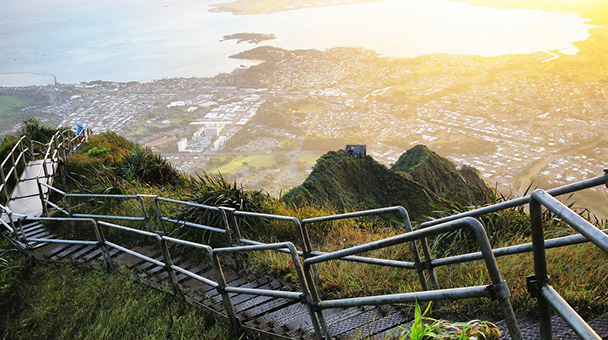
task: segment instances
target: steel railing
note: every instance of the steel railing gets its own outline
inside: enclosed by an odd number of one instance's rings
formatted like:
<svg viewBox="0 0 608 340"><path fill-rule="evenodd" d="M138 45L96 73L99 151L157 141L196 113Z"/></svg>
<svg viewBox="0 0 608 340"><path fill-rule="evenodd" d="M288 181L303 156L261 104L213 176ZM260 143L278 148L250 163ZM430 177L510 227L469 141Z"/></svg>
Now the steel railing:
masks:
<svg viewBox="0 0 608 340"><path fill-rule="evenodd" d="M306 226L311 224L334 220L391 213L399 213L403 217L406 230L411 230L407 213L402 207L394 207L308 219L300 221L294 217L239 211L227 208L220 208L153 196L157 207L157 214L161 223L168 222L225 234L229 234L231 221L239 243L257 246L265 246L266 244L245 238L241 233L236 217L247 217L285 221L293 223L304 249L302 252L296 250L296 254L304 258L304 263L309 265L308 270L312 269L313 274L307 281L312 293L316 292L316 286L312 279L313 275L318 281L318 273L315 269L316 262L319 258L323 259L328 253L313 250ZM412 262L391 260L360 256L353 254L344 254L334 259L400 268L417 270L420 274L421 269L432 270L436 267L452 264L485 259L487 255L482 251L436 259L432 258L427 248L424 261L420 260ZM159 202L171 203L198 208L202 210L221 214L222 227L198 224L165 216L160 212ZM439 290L438 285L433 284L435 290L426 295L419 293L405 293L397 298L408 302L412 298L441 300L440 297L451 296L467 297L472 290L461 288L448 290L443 293ZM607 183L608 173L601 177L550 190L555 194L563 194ZM530 196L501 203L495 206L486 207L461 214L478 216L528 203ZM560 247L589 241L584 235L573 235L543 241L546 248ZM493 257L504 256L533 251L532 243L518 245L489 250ZM320 302L313 308L334 308L347 302ZM409 240L410 245L415 241L420 241L422 245L427 244L427 239L431 234L421 234L425 237ZM423 229L432 228L435 221L422 223ZM453 216L438 220L444 223L452 222ZM277 251L288 253L289 249L285 247L277 247ZM316 313L317 320L323 325L322 313ZM392 298L380 298L381 303L388 303ZM109 195L113 197L126 197L130 195ZM104 195L90 195L94 197ZM413 252L416 247L412 247ZM479 293L470 293L474 295Z"/></svg>
<svg viewBox="0 0 608 340"><path fill-rule="evenodd" d="M401 206L299 220L295 217L239 211L148 195L117 195L69 194L55 188L49 183L38 182L45 213L47 205L71 216L67 218L38 218L39 222L54 219L75 222L93 222L97 241L77 240L58 240L26 238L20 223L14 223L9 209L3 209L9 221L2 221L3 227L26 244L30 242L51 242L99 245L109 266L113 263L107 249L113 248L163 267L168 273L169 283L177 295L181 293L175 273L181 273L216 288L221 295L228 320L235 325L240 324L228 293L236 293L278 297L302 301L309 309L317 337L329 339L330 335L323 314L324 309L332 308L405 302L485 297L498 299L512 339L522 339L509 299L510 293L498 270L495 258L532 251L535 259L535 276L528 279L531 293L538 298L542 339L549 339L551 335L549 305L559 312L580 337L587 339L598 339L597 335L553 289L548 283L544 253L545 249L565 246L590 241L608 253L608 236L552 197L602 185L608 185L608 169L602 176L545 191L536 191L531 195L420 224L419 230L413 230L406 211ZM320 301L316 286L318 277L317 264L333 260L347 261L413 270L418 272L423 291L407 293ZM290 254L299 280L301 292L290 292L230 287L226 284L218 254L236 254L262 250L272 250ZM329 253L314 250L306 226L316 223L391 213L400 214L406 233L389 238ZM479 221L472 218L530 203L532 242L492 250L485 230ZM267 244L245 238L241 232L238 219L255 218L293 223L303 250L299 252L291 242ZM436 267L484 259L492 284L481 286L441 289L434 270ZM127 199L138 199L141 203L142 217L77 214L71 212L68 197ZM428 244L429 237L463 228L473 229L481 251L435 259L431 256ZM172 263L167 242L196 248L207 252L217 273L216 281L197 275ZM164 263L104 239L102 226L155 238L163 254ZM226 235L229 247L219 248L162 235L166 230L164 223L171 223ZM218 214L219 226L196 223L164 215L159 204L176 204L200 209L204 212ZM545 206L581 234L545 240L542 231L541 206ZM61 159L79 147L80 137L70 137L68 132L66 136L61 135L49 143L44 159ZM405 243L409 243L414 262L361 256L361 253ZM143 197L153 197L158 219L163 230L151 232ZM141 220L146 222L146 231L101 221L97 222L94 218L112 218L126 220ZM66 210L48 199L51 192L56 192L65 199ZM428 272L434 290L428 291L424 270ZM39 172L39 179L51 176L44 165ZM12 167L22 159L13 154ZM424 259L420 258L418 247L422 248ZM232 231L236 232L236 243L232 238ZM1 173L4 185L6 177ZM44 196L42 188L47 189ZM6 192L6 185L1 189Z"/></svg>
<svg viewBox="0 0 608 340"><path fill-rule="evenodd" d="M65 173L62 166L69 155L79 150L83 143L87 141L89 137L92 133L90 129L84 129L79 135L70 129L65 129L59 131L52 136L50 141L46 144L46 150L42 159L40 167L37 174L37 182L38 190L44 214L48 216L48 207L51 190L48 186L52 185L56 170L60 171L61 179L65 185ZM49 165L53 172L49 172Z"/></svg>
<svg viewBox="0 0 608 340"><path fill-rule="evenodd" d="M482 253L492 284L486 286L482 286L435 290L433 291L374 296L321 301L317 292L313 290L313 303L317 308L317 314L322 324L326 339L330 339L331 335L323 318L322 310L329 308L351 307L356 306L389 304L420 301L450 300L482 297L498 299L511 336L515 340L521 340L522 336L509 299L510 295L509 289L506 283L502 278L495 259L493 255L491 246L484 228L479 221L469 217L458 220L446 222L435 226L406 233L385 239L309 258L304 261L304 272L312 283L311 265L329 261L336 260L370 251L389 247L418 240L423 240L429 237L459 229L469 228L473 230Z"/></svg>
<svg viewBox="0 0 608 340"><path fill-rule="evenodd" d="M233 245L232 233L231 230L227 211L230 208L217 207L178 200L154 196L153 195L157 216L160 222L163 234L168 232L164 222L169 222L179 226L179 225L217 233L224 234L227 240L227 245ZM196 223L167 216L164 215L161 208L161 203L167 203L199 209L205 214L207 213L216 215L221 221L222 227L219 227Z"/></svg>
<svg viewBox="0 0 608 340"><path fill-rule="evenodd" d="M537 300L541 340L553 339L550 307L557 311L579 337L583 339L592 339L601 340L601 338L576 312L549 284L545 252L542 211L543 206L578 232L589 241L608 254L608 235L594 226L543 190L537 190L532 193L530 200L530 214L532 233L532 240L534 251L534 275L527 277L528 288L532 296L538 299Z"/></svg>
<svg viewBox="0 0 608 340"><path fill-rule="evenodd" d="M308 248L308 251L305 250L304 257L307 258L327 254L324 252L313 250L308 232L307 225L318 223L362 217L375 216L389 214L397 214L402 218L401 222L405 228L406 232L410 232L413 230L411 224L407 211L401 206L392 207L368 210L364 211L312 218L302 220L302 234L304 239L305 249ZM371 264L400 268L413 269L417 271L422 289L427 290L428 288L424 271L427 268L421 260L416 242L412 240L409 242L412 255L414 262L399 261L357 256L348 256L340 258L340 260ZM428 269L432 284L435 289L439 289L439 286L436 274L432 267L428 267ZM426 258L430 260L430 252L427 240L423 238L420 242ZM315 275L318 277L318 273L316 266L312 268Z"/></svg>
<svg viewBox="0 0 608 340"><path fill-rule="evenodd" d="M12 191L19 181L20 178L19 169L20 162L23 170L27 167L28 157L32 159L37 155L34 148L37 142L31 140L26 136L22 136L16 143L0 165L0 190L6 203L10 200Z"/></svg>

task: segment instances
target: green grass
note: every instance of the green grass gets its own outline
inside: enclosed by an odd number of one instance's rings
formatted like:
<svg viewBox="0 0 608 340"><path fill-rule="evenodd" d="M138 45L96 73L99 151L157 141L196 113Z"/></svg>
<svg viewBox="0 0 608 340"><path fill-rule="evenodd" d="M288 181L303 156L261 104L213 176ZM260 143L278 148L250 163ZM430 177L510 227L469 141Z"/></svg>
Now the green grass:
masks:
<svg viewBox="0 0 608 340"><path fill-rule="evenodd" d="M274 155L260 155L256 156L241 156L237 157L232 160L227 164L221 166L210 170L209 173L218 173L228 174L237 172L238 170L245 169L249 167L259 168L260 167L274 167L276 164L276 160Z"/></svg>
<svg viewBox="0 0 608 340"><path fill-rule="evenodd" d="M85 148L82 153L70 158L68 172L73 177L87 184L77 188L83 192L92 188L102 188L110 184L115 185L124 194L158 194L164 197L188 197L198 203L229 206L243 210L294 216L300 219L336 213L331 208L287 203L273 199L263 194L243 190L239 183L227 181L220 177L206 176L194 181L190 180L183 185L164 186L126 181L117 177L110 181L103 174L112 174L112 162L120 163L133 145L121 145L118 137L110 134L101 136ZM608 310L608 279L608 256L589 244L548 250L549 273L555 288L570 303L584 314L597 314ZM414 271L346 262L332 261L318 266L321 279L319 289L324 299L421 291L420 283ZM309 230L314 250L333 251L385 238L405 232L395 221L375 219L356 219L345 221L322 223L310 226ZM529 242L529 218L523 209L518 208L492 214L481 219L486 228L493 246L498 247ZM521 314L533 313L535 302L526 291L525 277L533 272L532 256L528 253L498 259L499 267L512 292L514 309ZM442 288L464 287L474 285L486 285L490 283L483 260L465 264L437 268ZM500 311L496 303L487 299L471 299L434 306L430 312L433 317L454 317L461 320L475 318L480 315L501 318ZM291 241L302 249L294 227L290 224L248 219L241 224L242 232L252 239L263 242ZM293 283L295 274L290 262L283 255L270 252L251 253L247 268L255 273L264 273ZM445 237L430 240L434 257L479 250L469 233L456 232ZM212 219L217 217L203 214L196 209L188 211L165 205L166 213L176 218L209 225L218 225ZM136 201L119 204L108 204L100 201L89 203L95 206L96 212L117 215L131 215L138 209ZM412 261L408 245L400 245L364 254L381 258ZM470 209L459 201L446 201L431 207L436 215L447 215ZM546 216L548 238L567 234L563 224ZM178 236L203 243L214 241L208 234L194 233L183 227ZM109 145L111 150L104 158L90 157L85 154L92 147L102 148ZM242 165L245 161L255 167L264 160L264 156L238 157L234 163ZM493 202L509 198L492 197Z"/></svg>
<svg viewBox="0 0 608 340"><path fill-rule="evenodd" d="M97 88L77 88L73 91L77 93L88 94L94 94L99 92L100 90Z"/></svg>
<svg viewBox="0 0 608 340"><path fill-rule="evenodd" d="M28 105L28 102L18 97L14 96L0 96L0 115L4 115L8 112L13 110L16 108L22 107Z"/></svg>
<svg viewBox="0 0 608 340"><path fill-rule="evenodd" d="M110 273L100 268L80 265L64 264L48 264L31 267L26 266L23 260L15 256L8 261L19 267L3 272L0 294L0 338L7 339L237 339L238 335L231 334L223 324L218 323L201 311L170 295L141 284L129 273L121 271Z"/></svg>
<svg viewBox="0 0 608 340"><path fill-rule="evenodd" d="M0 95L0 126L8 128L17 124L26 117L34 115L35 111L22 111L21 109L28 106L39 106L48 104L41 98L36 98L19 95Z"/></svg>
<svg viewBox="0 0 608 340"><path fill-rule="evenodd" d="M320 155L314 154L304 154L306 155L302 155L298 156L297 161L299 161L303 163L308 167L313 166L316 162Z"/></svg>

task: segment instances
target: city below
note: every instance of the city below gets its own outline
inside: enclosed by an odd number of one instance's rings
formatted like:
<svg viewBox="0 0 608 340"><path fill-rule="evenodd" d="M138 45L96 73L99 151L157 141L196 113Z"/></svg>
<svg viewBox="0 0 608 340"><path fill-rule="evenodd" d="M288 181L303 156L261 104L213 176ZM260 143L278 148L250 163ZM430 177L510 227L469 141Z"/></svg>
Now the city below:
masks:
<svg viewBox="0 0 608 340"><path fill-rule="evenodd" d="M41 116L61 126L74 128L78 122L96 132L113 131L159 152L184 172L219 173L252 189L263 189L276 197L304 180L318 157L328 151L342 148L347 144L366 144L369 155L388 166L415 144L423 144L460 165L471 165L478 169L487 182L506 194L522 194L530 187L549 188L601 175L606 164L606 108L608 104L608 86L602 83L570 80L557 74L542 74L535 69L559 59L560 55L552 53L491 57L431 55L408 59L388 59L366 49L335 48L324 51L308 50L289 51L271 47L259 47L234 57L240 59L265 60L262 64L209 78L186 78L164 79L146 83L119 83L99 81L79 84L0 89L0 96L49 98L49 104L25 106L19 110L34 110ZM601 216L606 216L605 194L600 189L571 199Z"/></svg>

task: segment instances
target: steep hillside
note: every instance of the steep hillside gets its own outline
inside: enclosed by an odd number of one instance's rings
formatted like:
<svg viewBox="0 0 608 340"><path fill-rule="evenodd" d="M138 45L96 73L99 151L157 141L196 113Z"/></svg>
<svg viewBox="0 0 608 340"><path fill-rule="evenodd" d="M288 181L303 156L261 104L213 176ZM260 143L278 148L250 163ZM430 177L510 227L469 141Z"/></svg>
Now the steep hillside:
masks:
<svg viewBox="0 0 608 340"><path fill-rule="evenodd" d="M480 177L476 169L469 167L464 167L460 170L449 160L436 154L425 146L418 145L403 154L395 164L391 167L391 170L406 174L413 180L417 182L438 196L445 199L451 200L457 197L468 203L479 203L483 201L490 190L485 183Z"/></svg>
<svg viewBox="0 0 608 340"><path fill-rule="evenodd" d="M317 162L312 172L302 185L289 191L282 199L298 204L309 203L317 205L327 205L340 211L350 211L400 205L406 208L413 219L419 218L433 213L429 201L439 198L451 199L457 196L467 202L482 203L488 188L474 169L469 168L458 171L453 163L422 146L416 146L401 156L398 162L390 169L379 163L369 156L362 159L347 157L344 151L332 151L322 156Z"/></svg>

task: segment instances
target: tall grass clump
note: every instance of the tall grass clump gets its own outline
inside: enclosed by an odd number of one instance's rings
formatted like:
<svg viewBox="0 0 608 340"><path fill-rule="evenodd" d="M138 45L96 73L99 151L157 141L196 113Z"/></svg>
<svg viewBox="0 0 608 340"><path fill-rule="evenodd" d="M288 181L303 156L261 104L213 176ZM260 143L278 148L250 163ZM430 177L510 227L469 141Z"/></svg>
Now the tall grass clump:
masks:
<svg viewBox="0 0 608 340"><path fill-rule="evenodd" d="M4 316L0 320L0 336L4 339L216 339L234 339L239 337L198 309L191 306L167 293L155 290L139 283L131 274L121 271L110 273L98 267L75 266L71 264L48 264L17 273L20 284L13 286L9 294L3 292L0 301L0 312Z"/></svg>
<svg viewBox="0 0 608 340"><path fill-rule="evenodd" d="M28 137L32 140L44 143L48 142L51 138L58 130L58 129L48 127L43 125L40 121L35 118L28 118L23 121L22 126L22 133Z"/></svg>

